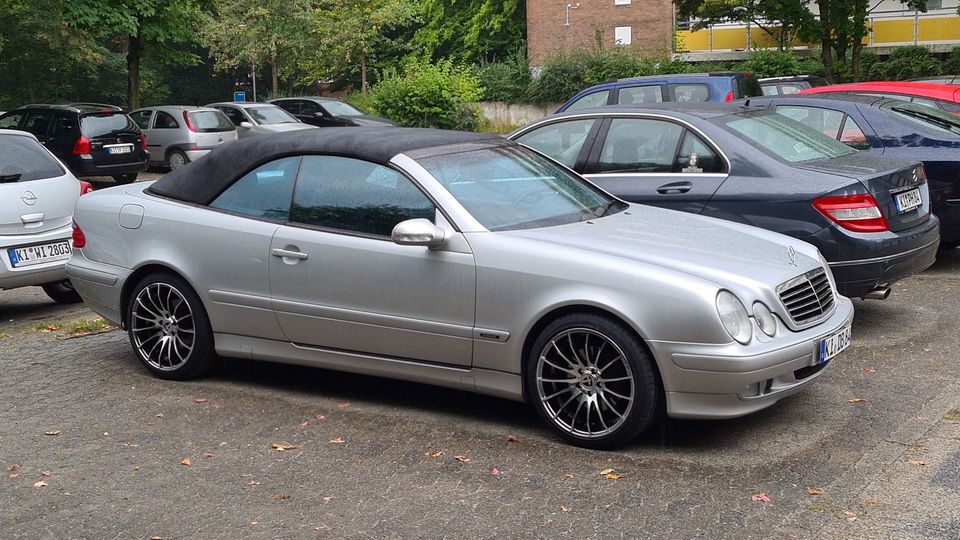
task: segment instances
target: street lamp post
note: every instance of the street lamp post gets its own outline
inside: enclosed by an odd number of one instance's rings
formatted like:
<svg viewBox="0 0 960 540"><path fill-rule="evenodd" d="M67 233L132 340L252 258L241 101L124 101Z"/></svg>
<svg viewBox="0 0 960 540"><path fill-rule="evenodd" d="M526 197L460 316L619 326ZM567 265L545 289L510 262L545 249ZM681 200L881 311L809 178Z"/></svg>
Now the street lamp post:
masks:
<svg viewBox="0 0 960 540"><path fill-rule="evenodd" d="M256 76L256 63L255 58L251 60L251 68L252 90L252 101L255 102L257 101ZM248 26L244 23L239 23L238 28L245 30Z"/></svg>

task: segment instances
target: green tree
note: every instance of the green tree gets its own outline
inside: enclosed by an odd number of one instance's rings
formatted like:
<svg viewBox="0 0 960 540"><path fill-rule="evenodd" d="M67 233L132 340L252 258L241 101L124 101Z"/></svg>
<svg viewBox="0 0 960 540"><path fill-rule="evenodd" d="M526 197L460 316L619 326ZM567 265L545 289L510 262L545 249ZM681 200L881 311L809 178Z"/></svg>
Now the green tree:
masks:
<svg viewBox="0 0 960 540"><path fill-rule="evenodd" d="M428 56L435 59L448 58L464 62L475 62L496 60L525 48L526 17L525 0L420 0L423 12L423 25L416 30L413 39L414 45L424 50Z"/></svg>
<svg viewBox="0 0 960 540"><path fill-rule="evenodd" d="M210 6L208 0L63 0L62 5L66 22L73 27L92 33L107 33L117 36L124 42L127 70L127 107L136 108L140 105L141 57L145 49L158 56L173 62L194 63L199 59L193 54L176 49L172 45L180 43L191 43L197 39L204 10Z"/></svg>
<svg viewBox="0 0 960 540"><path fill-rule="evenodd" d="M677 0L678 15L682 17L693 17L698 19L693 29L701 29L713 24L724 22L749 23L756 26L776 41L780 50L788 49L794 36L800 28L815 23L814 18L809 9L810 0Z"/></svg>

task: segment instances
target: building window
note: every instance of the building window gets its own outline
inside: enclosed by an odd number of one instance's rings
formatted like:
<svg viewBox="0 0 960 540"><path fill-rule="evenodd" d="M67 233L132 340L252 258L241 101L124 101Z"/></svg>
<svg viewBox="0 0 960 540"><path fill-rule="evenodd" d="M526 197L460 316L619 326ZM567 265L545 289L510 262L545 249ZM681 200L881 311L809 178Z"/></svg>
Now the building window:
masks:
<svg viewBox="0 0 960 540"><path fill-rule="evenodd" d="M615 27L615 45L621 46L624 45L630 45L632 42L632 28L628 26L624 27Z"/></svg>
<svg viewBox="0 0 960 540"><path fill-rule="evenodd" d="M630 5L632 0L614 0L614 5Z"/></svg>

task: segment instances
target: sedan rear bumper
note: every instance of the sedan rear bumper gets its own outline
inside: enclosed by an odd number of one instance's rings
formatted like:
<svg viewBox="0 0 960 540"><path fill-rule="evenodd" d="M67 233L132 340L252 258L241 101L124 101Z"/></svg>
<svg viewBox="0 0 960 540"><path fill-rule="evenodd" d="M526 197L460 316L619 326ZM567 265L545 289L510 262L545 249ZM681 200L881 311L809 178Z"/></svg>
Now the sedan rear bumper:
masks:
<svg viewBox="0 0 960 540"><path fill-rule="evenodd" d="M7 249L14 247L70 240L72 227L68 226L45 232L26 235L20 235L0 236L0 289L10 289L19 287L40 285L62 281L67 277L64 268L66 261L62 260L29 266L13 268Z"/></svg>
<svg viewBox="0 0 960 540"><path fill-rule="evenodd" d="M691 344L653 341L649 343L657 359L665 390L668 416L675 418L720 419L739 417L761 410L792 394L799 392L822 374L832 361L818 365L816 361L821 340L841 330L852 323L854 312L852 302L845 298L839 298L833 314L821 323L799 332L791 332L782 325L778 336L764 343L757 338L748 346Z"/></svg>

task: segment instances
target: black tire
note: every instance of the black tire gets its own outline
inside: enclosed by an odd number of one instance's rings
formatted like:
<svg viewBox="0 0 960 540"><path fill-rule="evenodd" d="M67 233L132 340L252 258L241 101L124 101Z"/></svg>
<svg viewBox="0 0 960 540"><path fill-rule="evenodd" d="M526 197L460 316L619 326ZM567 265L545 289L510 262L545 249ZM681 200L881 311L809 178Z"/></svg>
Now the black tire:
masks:
<svg viewBox="0 0 960 540"><path fill-rule="evenodd" d="M187 380L200 376L208 370L215 356L213 336L209 320L201 301L190 285L180 278L171 274L156 273L144 277L133 288L126 306L128 337L136 355L141 362L151 373L160 378L174 380Z"/></svg>
<svg viewBox="0 0 960 540"><path fill-rule="evenodd" d="M136 181L138 174L134 173L135 174L131 174L119 175L113 176L115 183L123 185L132 183Z"/></svg>
<svg viewBox="0 0 960 540"><path fill-rule="evenodd" d="M566 315L549 324L536 339L527 358L525 384L528 397L540 416L557 434L573 445L600 450L614 449L631 441L649 428L657 417L662 389L650 355L639 337L631 330L616 320L592 313ZM578 423L580 412L586 402L585 423ZM575 362L561 360L572 355Z"/></svg>
<svg viewBox="0 0 960 540"><path fill-rule="evenodd" d="M172 171L189 163L190 161L186 154L180 150L174 149L167 154L166 163L168 169Z"/></svg>
<svg viewBox="0 0 960 540"><path fill-rule="evenodd" d="M82 302L82 299L73 287L69 280L65 280L61 282L51 283L41 285L44 292L54 301L61 304L72 304Z"/></svg>

